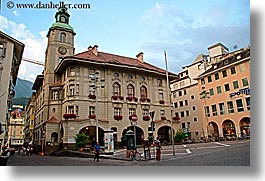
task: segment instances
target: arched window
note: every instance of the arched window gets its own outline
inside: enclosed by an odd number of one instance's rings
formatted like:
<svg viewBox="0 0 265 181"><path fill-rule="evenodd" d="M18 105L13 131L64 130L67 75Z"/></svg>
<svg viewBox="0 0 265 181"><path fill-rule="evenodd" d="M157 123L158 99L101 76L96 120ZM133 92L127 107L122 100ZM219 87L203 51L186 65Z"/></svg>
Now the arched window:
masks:
<svg viewBox="0 0 265 181"><path fill-rule="evenodd" d="M66 42L66 34L65 33L61 33L60 36L60 42Z"/></svg>
<svg viewBox="0 0 265 181"><path fill-rule="evenodd" d="M115 82L112 87L113 87L113 96L120 96L121 95L120 92L121 94L120 89L120 85L116 82Z"/></svg>
<svg viewBox="0 0 265 181"><path fill-rule="evenodd" d="M131 84L130 83L127 87L127 96L130 97L134 97L134 86Z"/></svg>
<svg viewBox="0 0 265 181"><path fill-rule="evenodd" d="M141 86L140 91L140 95L142 99L147 99L147 88L145 86Z"/></svg>
<svg viewBox="0 0 265 181"><path fill-rule="evenodd" d="M51 142L58 142L58 134L55 132L54 131L51 135Z"/></svg>

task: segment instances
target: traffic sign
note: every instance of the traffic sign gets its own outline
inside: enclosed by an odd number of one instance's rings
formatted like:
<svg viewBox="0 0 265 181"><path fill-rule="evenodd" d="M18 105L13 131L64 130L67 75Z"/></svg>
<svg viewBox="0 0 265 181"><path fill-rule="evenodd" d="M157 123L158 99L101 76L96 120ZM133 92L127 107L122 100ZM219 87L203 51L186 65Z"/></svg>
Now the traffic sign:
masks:
<svg viewBox="0 0 265 181"><path fill-rule="evenodd" d="M130 117L132 117L132 122L137 122L138 118L136 114L134 114Z"/></svg>

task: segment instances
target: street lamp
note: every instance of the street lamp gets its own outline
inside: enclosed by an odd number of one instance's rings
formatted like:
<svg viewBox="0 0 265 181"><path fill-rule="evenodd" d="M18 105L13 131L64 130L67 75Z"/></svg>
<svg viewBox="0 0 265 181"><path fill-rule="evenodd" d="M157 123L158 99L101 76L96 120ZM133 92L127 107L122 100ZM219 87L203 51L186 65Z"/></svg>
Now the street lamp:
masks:
<svg viewBox="0 0 265 181"><path fill-rule="evenodd" d="M169 82L168 67L167 62L166 51L164 51L165 61L166 68L166 72L167 88L167 92L169 100L170 112L171 129L171 136L173 151L173 156L175 156L174 143L173 126L172 121L173 123L172 118L172 111L171 96L171 92Z"/></svg>
<svg viewBox="0 0 265 181"><path fill-rule="evenodd" d="M209 136L209 132L208 117L208 113L206 103L206 98L210 98L210 94L209 96L210 93L205 90L203 90L199 95L202 97L199 99L203 99L204 101L204 110L206 121L207 126L206 129L206 135L208 139ZM204 89L205 89L205 87L201 88Z"/></svg>
<svg viewBox="0 0 265 181"><path fill-rule="evenodd" d="M91 87L95 90L96 102L96 119L95 117L96 121L96 142L99 142L98 129L98 101L97 88L104 88L104 86L105 80L101 79L103 80L99 80L99 72L94 72L96 73L92 73L90 74L91 82L92 83L90 87ZM100 86L98 85L100 82Z"/></svg>
<svg viewBox="0 0 265 181"><path fill-rule="evenodd" d="M41 147L41 151L40 155L43 156L45 155L44 147L45 143L45 135L46 137L45 133L46 133L44 129L42 132L42 141L41 139L42 142Z"/></svg>

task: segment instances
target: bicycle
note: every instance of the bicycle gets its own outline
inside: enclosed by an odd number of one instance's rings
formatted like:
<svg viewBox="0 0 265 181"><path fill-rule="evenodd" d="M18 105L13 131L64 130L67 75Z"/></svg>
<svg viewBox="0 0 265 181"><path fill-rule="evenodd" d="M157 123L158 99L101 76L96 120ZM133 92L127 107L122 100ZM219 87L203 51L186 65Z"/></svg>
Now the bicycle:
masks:
<svg viewBox="0 0 265 181"><path fill-rule="evenodd" d="M134 150L130 152L129 155L130 160L134 160L133 159L137 161L140 161L142 157L141 154L142 153L137 152L139 151Z"/></svg>

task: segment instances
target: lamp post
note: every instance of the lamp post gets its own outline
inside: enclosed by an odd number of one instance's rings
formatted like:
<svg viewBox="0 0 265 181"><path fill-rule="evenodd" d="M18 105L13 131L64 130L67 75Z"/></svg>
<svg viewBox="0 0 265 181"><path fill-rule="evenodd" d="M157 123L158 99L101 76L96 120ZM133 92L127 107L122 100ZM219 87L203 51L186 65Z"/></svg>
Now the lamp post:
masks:
<svg viewBox="0 0 265 181"><path fill-rule="evenodd" d="M99 142L98 129L98 99L97 88L104 88L105 79L104 81L104 79L100 80L99 79L99 72L94 72L96 73L92 73L90 74L91 82L92 83L90 87L92 87L93 88L95 92L94 91L96 98L96 119L95 117L96 123L96 142ZM99 81L101 84L101 86L98 86Z"/></svg>
<svg viewBox="0 0 265 181"><path fill-rule="evenodd" d="M206 125L207 123L206 128L206 137L207 139L209 135L209 131L208 118L208 113L206 103L206 98L210 98L210 94L209 96L210 93L205 90L203 90L200 94L201 98L199 98L204 100L204 110L206 121ZM205 87L201 88L204 89L205 89Z"/></svg>
<svg viewBox="0 0 265 181"><path fill-rule="evenodd" d="M171 96L171 92L169 84L168 68L167 62L166 51L164 50L165 61L166 69L166 73L167 87L167 91L169 99L170 113L171 129L171 137L173 149L173 156L175 156L174 143L174 139L173 126L172 121L173 123L172 118L172 111Z"/></svg>

